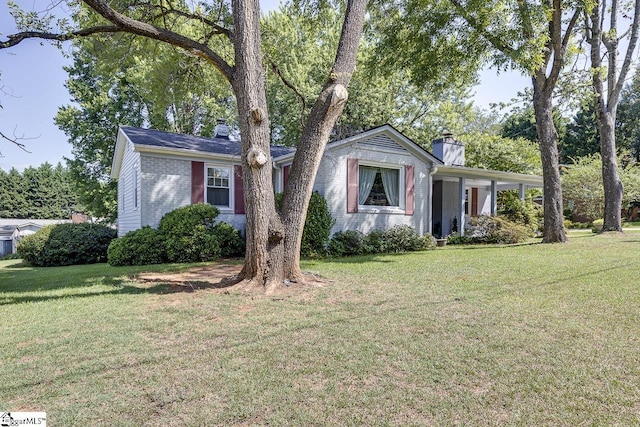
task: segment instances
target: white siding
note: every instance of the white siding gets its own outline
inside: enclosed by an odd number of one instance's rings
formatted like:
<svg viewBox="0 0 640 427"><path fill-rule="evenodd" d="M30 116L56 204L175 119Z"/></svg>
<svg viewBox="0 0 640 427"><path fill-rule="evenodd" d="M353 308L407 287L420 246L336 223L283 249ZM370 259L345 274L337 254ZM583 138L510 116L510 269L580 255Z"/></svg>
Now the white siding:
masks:
<svg viewBox="0 0 640 427"><path fill-rule="evenodd" d="M142 187L140 192L141 198L142 224L157 228L160 220L165 214L179 207L185 206L191 203L191 161L187 160L156 156L146 154L141 157L141 175L139 180Z"/></svg>
<svg viewBox="0 0 640 427"><path fill-rule="evenodd" d="M392 148L390 139L383 148L380 140L363 142L325 151L314 186L314 191L318 191L327 201L330 210L336 222L331 233L347 230L356 230L366 233L375 229L387 229L397 225L408 225L412 227L420 234L425 234L428 230L427 222L428 194L427 184L429 169L423 161L414 157L400 146ZM402 193L404 192L404 165L414 165L415 187L415 210L413 215L406 215L402 212L384 212L370 213L366 212L347 213L347 158L357 158L360 164L374 164L391 168L400 167L400 177ZM404 194L400 196L404 201Z"/></svg>
<svg viewBox="0 0 640 427"><path fill-rule="evenodd" d="M453 219L457 217L458 228L460 224L460 221L458 217L459 205L459 183L450 181L442 181L442 211L441 228L442 236L445 236L451 233L453 228Z"/></svg>
<svg viewBox="0 0 640 427"><path fill-rule="evenodd" d="M141 176L139 180L142 186L140 191L142 216L141 224L157 228L162 217L167 213L180 207L191 204L191 160L148 155L143 155L141 159ZM221 212L217 219L230 224L243 232L245 228L245 216L235 214L231 211ZM233 185L229 190L233 193ZM230 165L232 172L234 166Z"/></svg>
<svg viewBox="0 0 640 427"><path fill-rule="evenodd" d="M140 154L134 151L133 146L130 142L127 142L122 164L118 178L118 236L121 236L130 231L141 228L141 209L135 207L134 198L135 192L133 188L134 181L133 176L135 169L140 170ZM138 179L138 186L140 186L140 179ZM138 194L140 194L140 187L138 187Z"/></svg>

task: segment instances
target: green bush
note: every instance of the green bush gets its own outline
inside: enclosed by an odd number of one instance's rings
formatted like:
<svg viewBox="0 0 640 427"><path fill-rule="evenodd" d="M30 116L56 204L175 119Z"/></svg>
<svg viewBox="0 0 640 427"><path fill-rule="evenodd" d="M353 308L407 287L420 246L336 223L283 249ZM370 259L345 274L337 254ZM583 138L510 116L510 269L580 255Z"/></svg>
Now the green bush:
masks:
<svg viewBox="0 0 640 427"><path fill-rule="evenodd" d="M123 237L113 240L109 246L108 251L108 263L113 266L158 264L163 263L166 259L164 239L161 233L157 230L148 226L142 228L128 233Z"/></svg>
<svg viewBox="0 0 640 427"><path fill-rule="evenodd" d="M333 237L329 240L328 250L329 254L336 257L356 255L361 255L367 253L365 246L365 237L362 232L347 230L334 233Z"/></svg>
<svg viewBox="0 0 640 427"><path fill-rule="evenodd" d="M107 251L110 243L116 236L115 230L102 225L83 223L81 224L60 224L45 227L32 235L21 240L18 246L18 252L25 261L34 266L59 266L105 262L107 258Z"/></svg>
<svg viewBox="0 0 640 427"><path fill-rule="evenodd" d="M510 191L504 191L501 198L501 206L498 213L502 217L516 224L524 225L529 231L530 237L533 237L539 228L538 214L541 209L538 205L534 204L531 199L524 201L520 200L518 195L515 190Z"/></svg>
<svg viewBox="0 0 640 427"><path fill-rule="evenodd" d="M418 234L416 232L410 225L397 225L385 231L383 235L384 243L384 252L394 253L410 251L418 251L425 248L426 240Z"/></svg>
<svg viewBox="0 0 640 427"><path fill-rule="evenodd" d="M524 226L510 221L504 218L493 216L481 215L483 216L473 217L465 229L465 235L469 238L472 243L514 244L526 241L530 236L530 230Z"/></svg>
<svg viewBox="0 0 640 427"><path fill-rule="evenodd" d="M363 253L383 253L387 251L386 247L387 245L385 231L383 230L373 230L363 237Z"/></svg>
<svg viewBox="0 0 640 427"><path fill-rule="evenodd" d="M383 253L395 253L434 249L436 246L436 241L434 237L430 235L422 236L416 233L414 229L407 225L398 225L386 230L374 230L365 235L358 231L352 231L348 230L335 233L331 239L328 246L328 251L331 256L344 256Z"/></svg>
<svg viewBox="0 0 640 427"><path fill-rule="evenodd" d="M472 239L469 237L465 235L465 236L460 235L457 233L453 233L448 236L447 237L447 244L453 245L464 244L469 244L473 243Z"/></svg>
<svg viewBox="0 0 640 427"><path fill-rule="evenodd" d="M245 252L245 242L239 231L231 225L223 222L219 222L213 226L213 232L220 248L220 255L224 257L232 257L243 256Z"/></svg>
<svg viewBox="0 0 640 427"><path fill-rule="evenodd" d="M176 209L164 215L159 224L159 230L165 238L165 245L168 262L190 262L209 261L218 257L221 251L219 243L215 236L215 219L219 214L219 210L214 206L207 204L193 204Z"/></svg>
<svg viewBox="0 0 640 427"><path fill-rule="evenodd" d="M310 199L303 231L300 254L304 257L310 257L324 254L331 235L331 229L336 222L332 217L328 208L326 200L317 192L313 192ZM276 194L276 204L279 210L282 208L282 193Z"/></svg>
<svg viewBox="0 0 640 427"><path fill-rule="evenodd" d="M602 231L604 223L604 219L597 219L592 222L592 230L594 233L598 233Z"/></svg>
<svg viewBox="0 0 640 427"><path fill-rule="evenodd" d="M18 253L14 253L12 254L8 254L1 257L0 256L0 261L7 260L14 260L21 259L21 257Z"/></svg>

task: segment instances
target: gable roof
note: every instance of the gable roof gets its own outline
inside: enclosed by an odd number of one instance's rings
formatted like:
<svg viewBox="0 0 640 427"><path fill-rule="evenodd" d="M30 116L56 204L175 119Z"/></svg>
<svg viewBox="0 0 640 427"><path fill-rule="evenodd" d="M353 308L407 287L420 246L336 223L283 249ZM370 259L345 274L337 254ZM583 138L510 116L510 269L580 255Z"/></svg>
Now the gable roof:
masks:
<svg viewBox="0 0 640 427"><path fill-rule="evenodd" d="M126 140L130 141L138 152L145 152L170 154L194 157L200 156L212 158L232 160L239 160L241 152L241 142L225 138L208 138L196 136L125 126L121 126L118 132L111 176L116 179L120 168L126 145ZM278 146L270 146L272 159L296 150L290 147Z"/></svg>
<svg viewBox="0 0 640 427"><path fill-rule="evenodd" d="M434 165L443 165L442 161L413 141L389 124L385 124L343 139L331 141L327 144L325 151L333 150L346 145L355 144L360 144L367 149L379 151L392 151L405 150L421 160ZM294 151L274 160L281 163L293 160Z"/></svg>

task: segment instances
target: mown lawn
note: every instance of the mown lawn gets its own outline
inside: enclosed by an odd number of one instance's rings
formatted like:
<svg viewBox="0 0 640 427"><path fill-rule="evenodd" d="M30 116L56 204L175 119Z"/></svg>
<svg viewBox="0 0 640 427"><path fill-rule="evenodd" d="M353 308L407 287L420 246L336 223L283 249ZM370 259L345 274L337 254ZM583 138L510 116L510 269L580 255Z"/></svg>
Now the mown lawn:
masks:
<svg viewBox="0 0 640 427"><path fill-rule="evenodd" d="M425 253L304 262L304 268L331 279L325 286L273 297L258 297L208 290L175 293L163 283L139 284L133 277L140 271L174 271L186 266L161 266L141 268L113 268L106 265L41 269L20 266L16 261L0 261L0 411L46 411L50 425L274 425L316 426L499 425L555 426L640 424L640 297L638 258L640 233L629 232L620 237L578 234L566 245L535 244L509 247L448 247Z"/></svg>

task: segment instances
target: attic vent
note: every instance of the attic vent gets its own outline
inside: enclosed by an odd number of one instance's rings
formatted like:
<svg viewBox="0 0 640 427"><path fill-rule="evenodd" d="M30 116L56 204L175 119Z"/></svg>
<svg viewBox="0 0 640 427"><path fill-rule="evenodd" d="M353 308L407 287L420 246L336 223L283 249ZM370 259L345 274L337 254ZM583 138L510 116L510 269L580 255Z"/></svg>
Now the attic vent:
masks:
<svg viewBox="0 0 640 427"><path fill-rule="evenodd" d="M401 151L406 151L403 147L389 137L383 135L379 135L367 139L358 145L369 147L388 150Z"/></svg>
<svg viewBox="0 0 640 427"><path fill-rule="evenodd" d="M230 132L229 127L226 123L226 119L220 118L218 119L217 120L217 124L214 130L214 137L217 138L224 138L229 139L229 134Z"/></svg>

